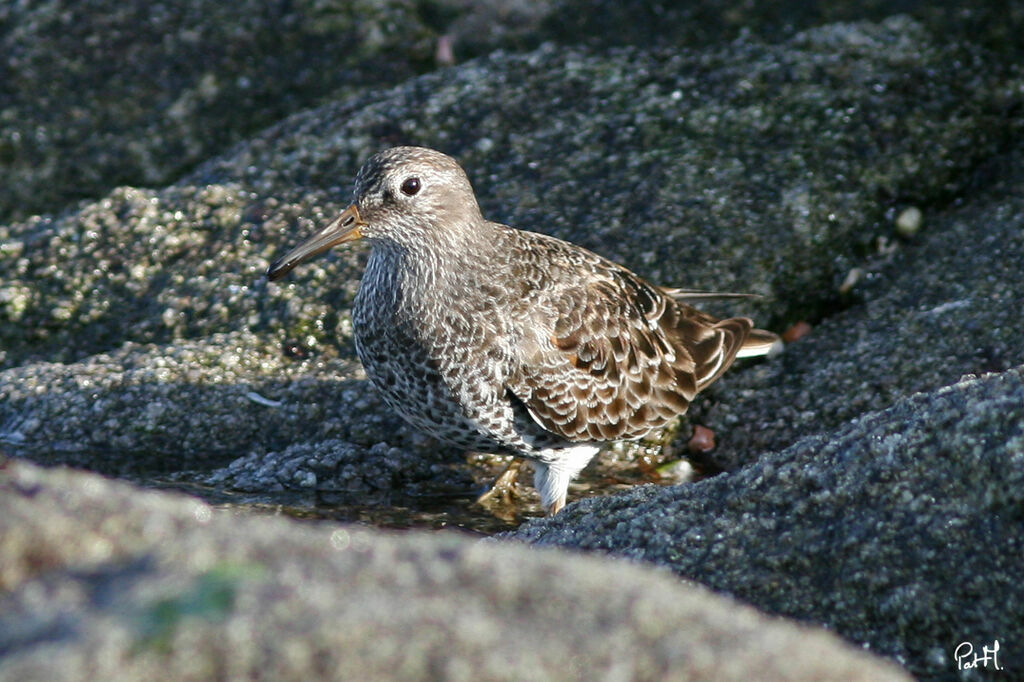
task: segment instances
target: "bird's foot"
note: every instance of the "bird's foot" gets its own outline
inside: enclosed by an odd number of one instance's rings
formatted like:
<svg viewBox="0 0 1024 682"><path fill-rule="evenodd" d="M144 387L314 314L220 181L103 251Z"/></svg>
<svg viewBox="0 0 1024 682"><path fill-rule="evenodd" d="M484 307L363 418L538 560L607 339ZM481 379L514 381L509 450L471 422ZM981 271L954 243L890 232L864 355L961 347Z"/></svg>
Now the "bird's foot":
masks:
<svg viewBox="0 0 1024 682"><path fill-rule="evenodd" d="M516 485L519 474L524 462L522 458L514 458L498 477L490 489L477 498L476 503L486 506L497 503L508 505L513 504L513 499L517 497Z"/></svg>

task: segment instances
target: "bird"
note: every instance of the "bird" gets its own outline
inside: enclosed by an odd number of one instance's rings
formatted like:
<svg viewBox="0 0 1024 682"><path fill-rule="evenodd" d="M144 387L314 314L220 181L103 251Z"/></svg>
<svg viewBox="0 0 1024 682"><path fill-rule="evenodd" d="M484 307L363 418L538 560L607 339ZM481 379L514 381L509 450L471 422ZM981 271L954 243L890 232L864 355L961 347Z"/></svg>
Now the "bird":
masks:
<svg viewBox="0 0 1024 682"><path fill-rule="evenodd" d="M579 246L545 234L518 229L484 219L468 175L453 157L426 147L400 146L383 150L369 158L355 176L353 202L337 216L268 267L268 280L279 280L299 264L338 245L360 239L369 241L371 248L352 311L355 348L369 378L389 407L418 429L442 441L474 452L513 455L533 461L534 483L545 511L552 516L565 506L569 484L607 442L641 439L685 412L695 396L721 376L737 358L767 355L780 345L779 337L743 317L718 319L692 305L706 299L745 296L655 286L623 266Z"/></svg>

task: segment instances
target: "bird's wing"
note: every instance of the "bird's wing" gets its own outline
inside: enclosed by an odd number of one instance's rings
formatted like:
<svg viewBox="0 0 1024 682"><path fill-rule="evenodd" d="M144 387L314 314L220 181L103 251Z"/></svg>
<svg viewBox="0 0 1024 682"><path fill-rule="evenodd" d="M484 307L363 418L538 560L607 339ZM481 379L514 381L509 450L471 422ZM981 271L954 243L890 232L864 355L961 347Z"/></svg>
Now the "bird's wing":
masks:
<svg viewBox="0 0 1024 682"><path fill-rule="evenodd" d="M720 321L688 305L673 300L665 291L648 283L627 270L602 259L587 277L563 286L554 286L542 292L526 313L530 319L522 345L518 370L509 388L540 426L571 441L603 441L639 437L684 412L695 395L730 366L752 326L750 319L736 318Z"/></svg>
<svg viewBox="0 0 1024 682"><path fill-rule="evenodd" d="M741 293L717 292L665 287L657 287L663 292L670 297L679 302L690 304L708 301L762 298L759 294Z"/></svg>

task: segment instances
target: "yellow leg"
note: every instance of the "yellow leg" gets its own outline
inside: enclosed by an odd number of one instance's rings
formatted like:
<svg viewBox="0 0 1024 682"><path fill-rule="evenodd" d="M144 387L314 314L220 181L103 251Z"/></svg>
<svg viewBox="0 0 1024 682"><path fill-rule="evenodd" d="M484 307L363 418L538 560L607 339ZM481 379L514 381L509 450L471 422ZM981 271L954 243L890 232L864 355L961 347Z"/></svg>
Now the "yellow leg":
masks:
<svg viewBox="0 0 1024 682"><path fill-rule="evenodd" d="M513 498L515 485L524 462L522 458L514 458L506 468L495 481L490 489L477 498L477 503L482 504L486 503L498 498L506 503L510 503L512 496Z"/></svg>

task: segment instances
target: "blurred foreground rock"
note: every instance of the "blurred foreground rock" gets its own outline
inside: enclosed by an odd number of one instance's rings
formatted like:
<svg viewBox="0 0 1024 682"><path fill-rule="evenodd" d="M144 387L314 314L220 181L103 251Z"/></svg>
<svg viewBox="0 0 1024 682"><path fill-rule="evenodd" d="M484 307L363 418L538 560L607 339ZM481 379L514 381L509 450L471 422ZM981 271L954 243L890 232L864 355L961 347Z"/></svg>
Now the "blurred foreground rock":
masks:
<svg viewBox="0 0 1024 682"><path fill-rule="evenodd" d="M147 493L94 475L42 469L9 459L0 473L0 680L250 679L255 680L366 679L476 679L903 680L905 674L821 630L763 616L751 609L645 567L553 551L478 543L451 534L386 534L363 527L305 523L215 510L196 500L166 493Z"/></svg>

